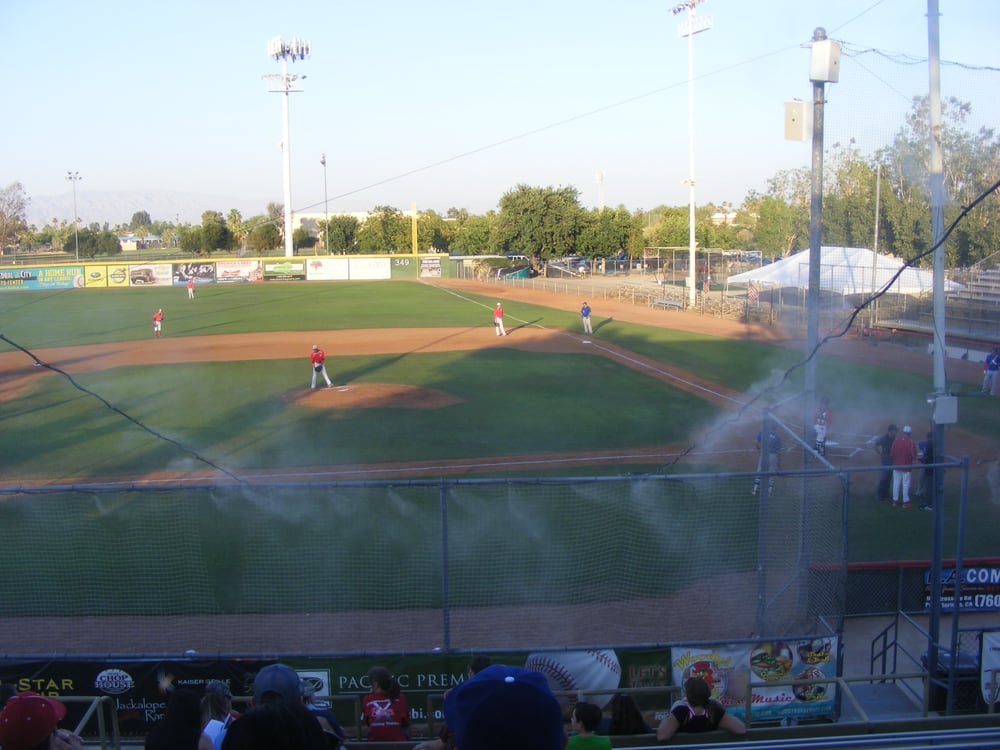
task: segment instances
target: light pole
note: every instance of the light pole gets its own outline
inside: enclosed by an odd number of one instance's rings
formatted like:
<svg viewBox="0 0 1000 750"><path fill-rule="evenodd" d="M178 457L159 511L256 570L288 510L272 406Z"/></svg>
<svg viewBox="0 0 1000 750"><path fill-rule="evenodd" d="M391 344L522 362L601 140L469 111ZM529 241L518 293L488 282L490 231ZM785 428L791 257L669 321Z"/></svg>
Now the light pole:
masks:
<svg viewBox="0 0 1000 750"><path fill-rule="evenodd" d="M805 380L805 406L803 433L808 442L815 407L816 387L816 360L813 356L819 340L819 313L822 255L823 158L825 84L839 81L840 43L828 39L824 28L815 28L812 39L810 65L810 78L813 88L813 118L811 186L809 236L810 245L807 302L807 330Z"/></svg>
<svg viewBox="0 0 1000 750"><path fill-rule="evenodd" d="M324 170L324 202L325 224L324 231L326 254L330 255L329 244L329 218L328 205L327 182L327 162L324 152L321 156L320 162Z"/></svg>
<svg viewBox="0 0 1000 750"><path fill-rule="evenodd" d="M291 186L290 148L289 139L289 111L288 96L291 91L295 91L294 84L301 76L287 73L287 60L305 59L310 55L310 42L293 38L290 42L283 42L280 37L275 37L267 42L268 55L281 63L282 74L271 74L263 77L269 79L278 79L280 88L271 91L283 94L282 105L282 114L283 134L282 147L283 153L285 256L291 258L294 254L292 226Z"/></svg>
<svg viewBox="0 0 1000 750"><path fill-rule="evenodd" d="M82 178L77 171L68 171L66 179L72 182L73 189L74 223L75 256L77 263L79 260L78 227L78 216L76 190L76 185Z"/></svg>
<svg viewBox="0 0 1000 750"><path fill-rule="evenodd" d="M696 254L695 209L694 124L694 103L693 38L694 34L711 29L713 20L708 16L696 17L695 6L706 0L686 0L672 8L673 15L686 12L688 16L678 29L679 36L688 38L688 60L689 82L688 91L689 129L689 174L686 182L689 187L689 258L688 295L689 305L693 307L696 302Z"/></svg>

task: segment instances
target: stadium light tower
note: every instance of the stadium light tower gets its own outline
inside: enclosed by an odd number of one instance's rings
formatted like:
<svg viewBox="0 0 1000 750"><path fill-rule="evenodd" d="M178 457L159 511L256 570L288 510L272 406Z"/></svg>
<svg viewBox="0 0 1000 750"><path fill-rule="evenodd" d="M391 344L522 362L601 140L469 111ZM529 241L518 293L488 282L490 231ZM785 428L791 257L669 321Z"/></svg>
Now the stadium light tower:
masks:
<svg viewBox="0 0 1000 750"><path fill-rule="evenodd" d="M73 191L74 223L74 235L75 253L76 261L79 261L78 226L78 215L77 204L76 185L82 178L77 171L68 171L66 179L72 183Z"/></svg>
<svg viewBox="0 0 1000 750"><path fill-rule="evenodd" d="M328 205L327 182L327 162L325 154L322 152L320 161L324 171L324 202L325 224L324 231L326 254L330 255L329 246L329 218Z"/></svg>
<svg viewBox="0 0 1000 750"><path fill-rule="evenodd" d="M712 27L712 16L696 16L696 6L706 0L687 0L673 7L672 12L675 15L686 12L687 16L678 29L679 36L688 38L688 70L689 74L688 87L689 133L689 174L686 182L689 188L689 260L688 291L689 305L694 306L696 302L696 250L695 217L694 99L693 44L693 36L697 33L708 30Z"/></svg>
<svg viewBox="0 0 1000 750"><path fill-rule="evenodd" d="M289 131L289 113L288 94L296 90L294 86L301 76L287 73L287 60L305 59L310 56L310 42L294 38L289 42L283 42L279 36L268 41L267 46L268 55L281 63L281 73L265 75L264 78L278 81L279 87L270 91L283 94L282 103L282 115L283 133L282 140L284 191L284 211L285 257L292 257L294 253L292 230L291 180Z"/></svg>

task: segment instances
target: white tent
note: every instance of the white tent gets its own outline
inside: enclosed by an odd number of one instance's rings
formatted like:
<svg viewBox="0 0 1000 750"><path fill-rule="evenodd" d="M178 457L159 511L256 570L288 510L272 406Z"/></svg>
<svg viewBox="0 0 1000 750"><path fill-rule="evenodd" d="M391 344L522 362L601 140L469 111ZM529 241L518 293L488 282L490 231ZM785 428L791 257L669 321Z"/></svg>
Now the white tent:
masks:
<svg viewBox="0 0 1000 750"><path fill-rule="evenodd" d="M833 291L845 295L869 295L882 289L905 264L893 256L877 254L865 248L833 247L823 246L821 250L820 289ZM747 284L752 282L759 288L763 286L809 288L809 251L806 250L774 263L728 277L728 283ZM929 293L933 291L933 272L906 267L889 289L890 293L911 294ZM960 283L944 280L945 291L951 291L963 288Z"/></svg>

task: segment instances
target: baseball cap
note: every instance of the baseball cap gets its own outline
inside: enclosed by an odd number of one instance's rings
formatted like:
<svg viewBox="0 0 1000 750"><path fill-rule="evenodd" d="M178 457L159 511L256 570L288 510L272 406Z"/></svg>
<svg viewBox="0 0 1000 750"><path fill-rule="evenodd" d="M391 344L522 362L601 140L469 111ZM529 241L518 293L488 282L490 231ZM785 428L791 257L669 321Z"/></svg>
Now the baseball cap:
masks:
<svg viewBox="0 0 1000 750"><path fill-rule="evenodd" d="M257 706L267 702L264 694L273 693L280 697L281 701L292 703L299 703L302 697L301 688L301 680L297 672L284 664L277 663L266 666L259 671L254 679L253 688L254 701Z"/></svg>
<svg viewBox="0 0 1000 750"><path fill-rule="evenodd" d="M902 433L908 434L912 433L912 429L910 425L904 425L902 429Z"/></svg>
<svg viewBox="0 0 1000 750"><path fill-rule="evenodd" d="M0 714L0 744L6 750L28 750L37 746L49 737L66 714L66 706L56 699L25 691L11 697Z"/></svg>
<svg viewBox="0 0 1000 750"><path fill-rule="evenodd" d="M318 349L318 345L317 344L313 344L312 347L313 350L317 350Z"/></svg>
<svg viewBox="0 0 1000 750"><path fill-rule="evenodd" d="M445 697L444 708L446 722L455 733L456 745L464 750L488 750L514 748L521 750L562 750L564 743L564 729L562 711L559 703L551 691L544 675L539 672L502 665L491 665L451 690Z"/></svg>

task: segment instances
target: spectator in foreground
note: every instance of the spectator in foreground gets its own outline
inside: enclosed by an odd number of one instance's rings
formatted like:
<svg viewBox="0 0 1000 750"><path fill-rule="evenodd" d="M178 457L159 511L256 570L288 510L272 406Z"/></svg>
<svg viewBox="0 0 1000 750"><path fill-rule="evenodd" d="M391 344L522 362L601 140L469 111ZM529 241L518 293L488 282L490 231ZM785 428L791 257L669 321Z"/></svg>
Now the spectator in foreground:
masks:
<svg viewBox="0 0 1000 750"><path fill-rule="evenodd" d="M600 707L592 703L577 701L573 709L570 720L572 733L566 746L566 750L611 750L611 741L605 736L596 735L596 730L602 719L602 712Z"/></svg>
<svg viewBox="0 0 1000 750"><path fill-rule="evenodd" d="M317 704L315 700L316 689L312 683L303 679L301 688L303 704L316 718L327 737L329 746L333 748L339 747L346 739L346 733L331 709Z"/></svg>
<svg viewBox="0 0 1000 750"><path fill-rule="evenodd" d="M739 719L727 713L724 707L718 702L711 699L711 689L705 680L699 677L691 677L684 683L685 698L675 703L671 708L670 714L662 720L656 731L658 742L668 742L677 731L690 732L706 732L721 728L735 735L742 736L747 732L745 724Z"/></svg>
<svg viewBox="0 0 1000 750"><path fill-rule="evenodd" d="M386 668L377 666L369 670L369 680L372 691L362 699L362 708L363 718L368 727L368 741L408 742L409 710L405 695L401 691L400 685Z"/></svg>
<svg viewBox="0 0 1000 750"><path fill-rule="evenodd" d="M653 728L647 723L634 699L626 693L616 693L609 704L610 716L603 718L597 730L597 734L604 734L614 736L648 734L653 733Z"/></svg>
<svg viewBox="0 0 1000 750"><path fill-rule="evenodd" d="M201 701L203 731L212 741L214 750L221 750L222 743L226 732L234 719L239 715L232 710L232 695L228 684L220 680L209 680L205 687L205 693Z"/></svg>
<svg viewBox="0 0 1000 750"><path fill-rule="evenodd" d="M412 750L456 750L454 733L445 721L440 729L438 737L418 743ZM469 679L493 664L489 656L479 655L471 660L468 671ZM445 699L450 692L450 688L445 694Z"/></svg>
<svg viewBox="0 0 1000 750"><path fill-rule="evenodd" d="M169 696L163 718L155 724L145 738L144 746L146 750L213 750L213 740L202 730L201 698L195 691L184 688L177 688Z"/></svg>
<svg viewBox="0 0 1000 750"><path fill-rule="evenodd" d="M897 435L897 425L889 424L886 433L874 442L874 449L879 453L881 465L884 467L880 474L876 492L876 499L880 501L892 501L892 460L891 449Z"/></svg>
<svg viewBox="0 0 1000 750"><path fill-rule="evenodd" d="M457 748L465 750L563 750L565 739L562 708L550 689L545 676L538 672L502 665L491 665L451 690L445 698L444 709L446 721L454 732Z"/></svg>
<svg viewBox="0 0 1000 750"><path fill-rule="evenodd" d="M284 664L276 663L264 667L256 675L253 685L254 708L232 723L223 740L222 750L262 750L269 747L279 748L286 747L298 750L328 750L331 746L318 719L302 703L301 679L296 671Z"/></svg>
<svg viewBox="0 0 1000 750"><path fill-rule="evenodd" d="M3 710L0 714L0 745L6 750L82 750L82 739L74 733L58 728L59 723L66 715L66 705L55 699L27 691L9 697L4 704Z"/></svg>
<svg viewBox="0 0 1000 750"><path fill-rule="evenodd" d="M234 722L226 733L222 746L223 750L327 750L328 746L316 722L302 704L273 701L257 705Z"/></svg>

